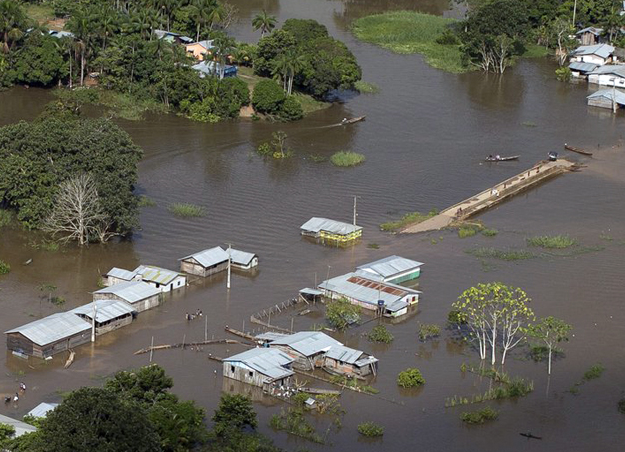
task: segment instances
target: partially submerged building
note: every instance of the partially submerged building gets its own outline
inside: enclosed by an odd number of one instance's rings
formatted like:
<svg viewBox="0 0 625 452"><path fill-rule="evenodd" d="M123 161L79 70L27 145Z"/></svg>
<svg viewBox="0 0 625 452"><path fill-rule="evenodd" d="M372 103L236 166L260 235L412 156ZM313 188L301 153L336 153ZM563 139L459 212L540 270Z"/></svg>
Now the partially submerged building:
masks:
<svg viewBox="0 0 625 452"><path fill-rule="evenodd" d="M277 349L262 347L248 350L244 352L230 357L223 360L223 376L229 378L256 386L260 387L267 391L282 386L286 387L290 385L290 380L294 372L290 369L294 359L285 353Z"/></svg>
<svg viewBox="0 0 625 452"><path fill-rule="evenodd" d="M357 271L374 279L397 284L414 279L419 278L423 263L394 255L366 264L357 267Z"/></svg>
<svg viewBox="0 0 625 452"><path fill-rule="evenodd" d="M93 301L109 299L124 301L130 304L137 312L141 312L159 305L160 301L160 290L142 281L131 281L117 284L99 290L93 293Z"/></svg>
<svg viewBox="0 0 625 452"><path fill-rule="evenodd" d="M95 332L97 336L114 330L130 324L136 312L134 307L127 302L113 299L101 299L76 308L70 311L88 322L93 326L94 314L95 312Z"/></svg>
<svg viewBox="0 0 625 452"><path fill-rule="evenodd" d="M376 280L362 276L362 273L348 273L323 282L317 287L324 292L325 297L332 299L344 298L352 303L369 310L378 311L389 317L398 317L407 313L409 305L416 304L419 300L420 291L386 282Z"/></svg>
<svg viewBox="0 0 625 452"><path fill-rule="evenodd" d="M311 331L303 331L276 339L269 343L270 347L279 349L294 359L293 366L298 369L309 370L323 366L325 352L326 353L331 347L343 345L340 342L321 332Z"/></svg>
<svg viewBox="0 0 625 452"><path fill-rule="evenodd" d="M313 217L301 226L301 235L339 242L346 242L357 239L362 236L362 227L356 225L319 217Z"/></svg>
<svg viewBox="0 0 625 452"><path fill-rule="evenodd" d="M593 63L600 66L608 63L612 61L612 56L615 49L614 47L608 44L598 44L594 45L583 45L574 50L571 55L570 62L576 62Z"/></svg>
<svg viewBox="0 0 625 452"><path fill-rule="evenodd" d="M231 263L232 267L233 267L245 270L249 270L257 266L259 261L257 255L255 254L239 250L231 249L230 251Z"/></svg>
<svg viewBox="0 0 625 452"><path fill-rule="evenodd" d="M606 89L600 90L592 94L587 97L588 105L591 106L609 109L614 109L621 108L625 106L625 93L619 90L611 88L612 89Z"/></svg>
<svg viewBox="0 0 625 452"><path fill-rule="evenodd" d="M180 273L154 266L146 265L141 265L134 270L134 273L140 277L140 280L158 289L162 292L169 292L173 290L185 287L187 281L186 276Z"/></svg>
<svg viewBox="0 0 625 452"><path fill-rule="evenodd" d="M91 324L72 312L64 312L51 315L5 332L7 336L7 348L17 353L40 358L47 358L90 341Z"/></svg>
<svg viewBox="0 0 625 452"><path fill-rule="evenodd" d="M377 374L378 359L359 350L354 349L341 345L335 345L328 350L324 357L323 368L329 372L341 375L353 375L359 377L363 377Z"/></svg>
<svg viewBox="0 0 625 452"><path fill-rule="evenodd" d="M592 72L588 73L588 82L594 84L608 86L625 87L625 65L620 64L618 65L610 65L600 66L594 69Z"/></svg>
<svg viewBox="0 0 625 452"><path fill-rule="evenodd" d="M213 248L201 251L180 259L180 268L182 272L199 276L206 277L227 269L229 257L227 252L218 246Z"/></svg>

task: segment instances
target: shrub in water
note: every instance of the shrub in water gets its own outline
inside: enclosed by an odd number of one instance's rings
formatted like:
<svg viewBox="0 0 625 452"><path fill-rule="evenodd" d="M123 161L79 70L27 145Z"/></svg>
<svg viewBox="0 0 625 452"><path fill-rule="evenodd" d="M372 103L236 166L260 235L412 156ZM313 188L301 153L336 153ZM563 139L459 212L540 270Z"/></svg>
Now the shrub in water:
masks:
<svg viewBox="0 0 625 452"><path fill-rule="evenodd" d="M1 260L0 261L0 275L8 274L10 271L10 265L7 263Z"/></svg>
<svg viewBox="0 0 625 452"><path fill-rule="evenodd" d="M331 156L330 160L333 165L341 167L345 167L354 166L363 163L365 160L365 155L361 154L350 151L340 151Z"/></svg>
<svg viewBox="0 0 625 452"><path fill-rule="evenodd" d="M384 428L372 422L365 422L358 425L358 432L365 436L370 437L375 437L382 436L384 432Z"/></svg>
<svg viewBox="0 0 625 452"><path fill-rule="evenodd" d="M180 217L199 217L204 216L204 208L200 206L195 205L188 203L174 203L169 206L168 209L173 215Z"/></svg>
<svg viewBox="0 0 625 452"><path fill-rule="evenodd" d="M572 238L567 235L557 235L553 236L539 236L528 238L527 242L529 246L533 246L540 247L548 249L561 249L570 247L577 244L577 240Z"/></svg>
<svg viewBox="0 0 625 452"><path fill-rule="evenodd" d="M417 368L409 368L399 373L397 380L398 385L404 388L411 388L420 386L425 384L425 380Z"/></svg>
<svg viewBox="0 0 625 452"><path fill-rule="evenodd" d="M421 324L419 331L419 337L421 341L425 341L429 338L439 337L440 333L440 326L433 324Z"/></svg>
<svg viewBox="0 0 625 452"><path fill-rule="evenodd" d="M588 370L584 373L583 378L584 381L588 381L590 380L599 378L602 374L604 372L605 368L602 364L597 364L595 365L594 365Z"/></svg>
<svg viewBox="0 0 625 452"><path fill-rule="evenodd" d="M368 333L367 337L370 341L374 342L385 343L389 343L393 341L394 337L388 330L384 325L379 325L374 327L372 331Z"/></svg>
<svg viewBox="0 0 625 452"><path fill-rule="evenodd" d="M487 421L496 419L498 416L498 412L490 407L487 407L481 410L469 412L462 412L461 417L462 421L469 424L482 424Z"/></svg>
<svg viewBox="0 0 625 452"><path fill-rule="evenodd" d="M288 96L284 101L278 113L280 118L286 121L292 121L301 119L304 115L303 110L301 104L298 99L294 96Z"/></svg>

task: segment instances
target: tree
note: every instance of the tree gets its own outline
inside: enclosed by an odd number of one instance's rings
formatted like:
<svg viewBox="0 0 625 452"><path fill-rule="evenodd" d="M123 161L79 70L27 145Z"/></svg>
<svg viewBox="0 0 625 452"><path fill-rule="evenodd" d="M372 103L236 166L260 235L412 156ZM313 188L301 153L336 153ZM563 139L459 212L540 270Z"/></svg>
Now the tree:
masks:
<svg viewBox="0 0 625 452"><path fill-rule="evenodd" d="M222 33L214 39L214 46L212 50L213 54L219 65L219 78L220 80L224 78L225 70L229 55L235 51L236 45L234 38L230 37L223 33Z"/></svg>
<svg viewBox="0 0 625 452"><path fill-rule="evenodd" d="M326 305L326 319L333 327L339 330L345 330L349 325L358 321L360 317L360 312L361 310L359 306L351 304L348 300L344 298L330 301Z"/></svg>
<svg viewBox="0 0 625 452"><path fill-rule="evenodd" d="M139 405L123 399L109 390L97 388L82 388L71 393L54 411L50 412L36 434L38 438L32 452L71 452L75 451L112 452L123 451L152 452L161 450L158 437L143 408Z"/></svg>
<svg viewBox="0 0 625 452"><path fill-rule="evenodd" d="M408 368L398 374L397 383L400 386L404 388L411 388L420 386L425 384L425 380L422 375L418 368Z"/></svg>
<svg viewBox="0 0 625 452"><path fill-rule="evenodd" d="M609 37L609 42L611 43L615 34L619 33L625 22L624 21L619 8L623 5L619 3L619 7L612 6L608 14L607 14L602 22L602 26L607 33Z"/></svg>
<svg viewBox="0 0 625 452"><path fill-rule="evenodd" d="M106 216L102 208L94 179L90 174L84 173L73 177L61 183L50 214L44 223L43 229L55 235L61 235L64 241L75 240L81 245L97 240L104 243L111 235L109 229L111 222Z"/></svg>
<svg viewBox="0 0 625 452"><path fill-rule="evenodd" d="M575 40L569 37L573 34L574 29L567 18L560 16L555 19L550 23L548 28L551 39L550 40L551 47L555 47L555 57L560 67L564 66L567 61L570 54L576 44Z"/></svg>
<svg viewBox="0 0 625 452"><path fill-rule="evenodd" d="M247 427L254 429L257 427L258 423L255 412L253 408L251 398L237 394L232 395L228 394L223 394L218 407L216 410L212 419L215 423L215 433L219 436L226 436L232 430L241 430Z"/></svg>
<svg viewBox="0 0 625 452"><path fill-rule="evenodd" d="M14 43L24 35L24 31L26 27L26 15L20 4L13 0L2 0L0 3L0 34L2 35L3 45L3 53L8 54Z"/></svg>
<svg viewBox="0 0 625 452"><path fill-rule="evenodd" d="M557 318L550 316L540 320L539 322L530 326L528 330L528 335L544 343L548 349L548 375L552 374L551 373L552 353L557 344L564 341L568 341L568 335L572 328L572 326Z"/></svg>
<svg viewBox="0 0 625 452"><path fill-rule="evenodd" d="M24 41L23 45L14 55L12 67L13 78L18 82L30 85L36 85L49 86L56 83L67 75L66 64L64 59L63 50L57 39L32 31Z"/></svg>
<svg viewBox="0 0 625 452"><path fill-rule="evenodd" d="M481 283L464 291L452 306L458 313L458 318L469 327L469 339L477 342L481 360L486 359L487 346L491 347L491 365L495 365L498 340L501 336L501 345L503 350L502 364L505 363L506 354L523 339L526 323L533 318L533 313L527 305L530 300L522 289L507 286L499 282L485 284Z"/></svg>
<svg viewBox="0 0 625 452"><path fill-rule="evenodd" d="M252 104L255 110L260 113L271 114L277 114L281 108L282 104L286 98L286 94L276 82L272 80L261 80L254 88L252 96Z"/></svg>
<svg viewBox="0 0 625 452"><path fill-rule="evenodd" d="M117 372L114 376L105 383L105 388L127 399L142 403L153 404L159 399L163 397L173 386L173 379L167 375L163 368L155 364L151 365L145 366L137 370Z"/></svg>
<svg viewBox="0 0 625 452"><path fill-rule="evenodd" d="M261 39L267 34L271 32L275 28L277 21L276 17L269 15L264 9L252 19L252 25L255 30L260 30L261 34Z"/></svg>

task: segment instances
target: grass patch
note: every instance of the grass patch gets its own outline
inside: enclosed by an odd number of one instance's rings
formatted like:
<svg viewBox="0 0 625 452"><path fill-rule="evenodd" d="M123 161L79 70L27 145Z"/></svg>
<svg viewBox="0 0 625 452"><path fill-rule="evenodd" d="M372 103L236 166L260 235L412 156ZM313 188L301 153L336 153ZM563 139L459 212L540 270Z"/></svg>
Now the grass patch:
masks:
<svg viewBox="0 0 625 452"><path fill-rule="evenodd" d="M349 167L359 165L365 161L365 155L350 151L339 151L331 156L330 161L334 166L343 167Z"/></svg>
<svg viewBox="0 0 625 452"><path fill-rule="evenodd" d="M549 352L549 347L542 345L531 345L529 352L529 356L532 360L536 362L540 362L547 361ZM552 359L554 360L560 358L564 356L563 350L555 347L552 351Z"/></svg>
<svg viewBox="0 0 625 452"><path fill-rule="evenodd" d="M498 230L494 229L485 228L481 230L482 235L486 236L487 237L493 237L497 235L498 234Z"/></svg>
<svg viewBox="0 0 625 452"><path fill-rule="evenodd" d="M466 250L465 252L479 258L490 258L507 261L514 261L531 259L537 256L527 250L515 250L509 249L505 250L501 250L490 247L480 247L474 249Z"/></svg>
<svg viewBox="0 0 625 452"><path fill-rule="evenodd" d="M374 249L379 249L380 247L380 245L376 243L372 242L367 245L367 248Z"/></svg>
<svg viewBox="0 0 625 452"><path fill-rule="evenodd" d="M168 206L169 212L178 217L188 218L193 217L201 217L205 215L205 210L203 207L188 203L175 203Z"/></svg>
<svg viewBox="0 0 625 452"><path fill-rule="evenodd" d="M472 424L476 425L483 424L487 421L495 420L498 416L498 412L490 407L483 408L485 409L474 411L461 413L461 420L468 424Z"/></svg>
<svg viewBox="0 0 625 452"><path fill-rule="evenodd" d="M400 387L405 388L412 388L421 386L425 384L425 380L422 375L418 368L408 368L398 374L397 383Z"/></svg>
<svg viewBox="0 0 625 452"><path fill-rule="evenodd" d="M8 274L10 272L11 268L9 264L1 260L0 261L0 275Z"/></svg>
<svg viewBox="0 0 625 452"><path fill-rule="evenodd" d="M543 46L534 44L525 44L526 51L521 55L521 58L542 58L548 56L550 53L548 49Z"/></svg>
<svg viewBox="0 0 625 452"><path fill-rule="evenodd" d="M367 337L370 341L380 343L387 343L385 344L391 343L394 339L394 337L388 330L384 325L378 325L372 329L372 331L367 334Z"/></svg>
<svg viewBox="0 0 625 452"><path fill-rule="evenodd" d="M582 378L582 380L586 382L594 379L598 379L602 375L605 370L605 367L601 364L600 363L592 366L585 372Z"/></svg>
<svg viewBox="0 0 625 452"><path fill-rule="evenodd" d="M463 226L458 229L458 237L460 238L464 238L471 237L477 234L478 230L476 228L472 227Z"/></svg>
<svg viewBox="0 0 625 452"><path fill-rule="evenodd" d="M378 86L372 83L365 82L365 81L360 80L355 83L355 88L359 93L364 94L375 94L380 92L380 90Z"/></svg>
<svg viewBox="0 0 625 452"><path fill-rule="evenodd" d="M145 195L141 195L138 197L138 201L137 203L138 207L142 208L143 207L152 207L156 206L156 202L150 198Z"/></svg>
<svg viewBox="0 0 625 452"><path fill-rule="evenodd" d="M419 338L421 341L425 341L430 338L434 338L440 336L440 326L435 324L421 324L419 328Z"/></svg>
<svg viewBox="0 0 625 452"><path fill-rule="evenodd" d="M358 425L358 432L363 435L369 437L377 437L382 436L384 432L384 428L372 422L365 422Z"/></svg>
<svg viewBox="0 0 625 452"><path fill-rule="evenodd" d="M328 160L327 159L325 156L324 156L317 154L310 154L309 157L309 159L315 163L322 163Z"/></svg>
<svg viewBox="0 0 625 452"><path fill-rule="evenodd" d="M7 226L11 223L13 219L13 215L11 211L4 209L0 209L0 228Z"/></svg>
<svg viewBox="0 0 625 452"><path fill-rule="evenodd" d="M352 31L357 38L363 41L372 43L402 54L420 53L425 56L425 61L432 67L454 73L466 72L472 69L463 64L462 57L459 44L441 44L436 41L455 20L432 15L408 11L400 11L398 12L390 12L364 17L355 21L352 27Z"/></svg>
<svg viewBox="0 0 625 452"><path fill-rule="evenodd" d="M347 376L334 375L330 377L330 381L334 384L348 388L352 389L359 392L364 392L370 394L378 394L379 390L369 385L361 385L356 378L351 378Z"/></svg>
<svg viewBox="0 0 625 452"><path fill-rule="evenodd" d="M537 126L536 123L535 123L531 121L525 121L520 124L524 126L524 127L528 127L532 128Z"/></svg>
<svg viewBox="0 0 625 452"><path fill-rule="evenodd" d="M526 239L528 245L530 246L539 247L547 249L562 249L570 247L575 245L578 243L577 240L572 238L567 235L555 235L553 236L539 236L531 237Z"/></svg>
<svg viewBox="0 0 625 452"><path fill-rule="evenodd" d="M29 246L37 250L42 250L52 252L58 251L60 247L59 242L44 239L40 243L34 240L29 242Z"/></svg>
<svg viewBox="0 0 625 452"><path fill-rule="evenodd" d="M31 19L39 23L39 24L43 24L51 20L55 19L54 11L53 7L49 4L29 4L25 5L26 15Z"/></svg>
<svg viewBox="0 0 625 452"><path fill-rule="evenodd" d="M405 214L400 220L387 222L381 224L380 226L381 230L386 231L395 231L402 228L412 224L416 224L424 221L438 214L438 210L434 209L427 214L423 214L419 212L414 212Z"/></svg>

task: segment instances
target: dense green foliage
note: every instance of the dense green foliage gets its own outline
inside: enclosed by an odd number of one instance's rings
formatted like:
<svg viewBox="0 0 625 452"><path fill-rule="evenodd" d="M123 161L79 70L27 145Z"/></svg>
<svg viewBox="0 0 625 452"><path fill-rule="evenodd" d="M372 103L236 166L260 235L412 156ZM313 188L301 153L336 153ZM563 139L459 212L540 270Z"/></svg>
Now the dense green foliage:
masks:
<svg viewBox="0 0 625 452"><path fill-rule="evenodd" d="M584 373L583 378L582 376L583 381L588 381L599 378L603 373L605 371L605 367L601 364L600 363L592 366Z"/></svg>
<svg viewBox="0 0 625 452"><path fill-rule="evenodd" d="M261 80L254 88L252 100L252 104L256 111L265 114L278 114L286 97L284 90L275 81L267 79L269 80Z"/></svg>
<svg viewBox="0 0 625 452"><path fill-rule="evenodd" d="M392 342L394 340L394 336L389 332L385 325L377 325L367 334L367 338L372 342L385 343L387 344Z"/></svg>
<svg viewBox="0 0 625 452"><path fill-rule="evenodd" d="M339 151L331 156L330 161L334 166L343 167L347 167L359 165L365 161L366 157L362 154L351 151Z"/></svg>
<svg viewBox="0 0 625 452"><path fill-rule="evenodd" d="M11 268L9 264L4 261L0 260L0 275L8 274L9 273Z"/></svg>
<svg viewBox="0 0 625 452"><path fill-rule="evenodd" d="M326 305L326 319L331 326L339 330L343 330L360 319L360 312L361 310L359 306L351 304L347 299L341 298L339 299L330 301Z"/></svg>
<svg viewBox="0 0 625 452"><path fill-rule="evenodd" d="M259 41L254 63L254 69L256 74L267 77L277 74L285 80L290 80L298 88L318 98L322 98L332 90L337 89L353 88L354 84L361 78L361 70L351 52L343 43L330 37L325 27L313 20L288 19L280 30L275 30L269 35L264 37Z"/></svg>
<svg viewBox="0 0 625 452"><path fill-rule="evenodd" d="M422 375L418 368L409 368L399 373L397 380L397 384L401 387L406 388L411 388L418 387L425 384L425 380Z"/></svg>
<svg viewBox="0 0 625 452"><path fill-rule="evenodd" d="M490 407L487 407L480 410L473 411L469 412L463 412L461 415L461 420L466 423L471 424L482 424L490 420L495 420L498 416L498 412Z"/></svg>
<svg viewBox="0 0 625 452"><path fill-rule="evenodd" d="M548 249L562 249L567 248L573 246L577 244L577 240L572 238L567 235L556 235L552 236L538 236L527 238L526 240L529 246L541 247Z"/></svg>
<svg viewBox="0 0 625 452"><path fill-rule="evenodd" d="M358 425L358 432L363 435L369 437L377 437L382 436L384 432L384 428L372 422L365 422Z"/></svg>
<svg viewBox="0 0 625 452"><path fill-rule="evenodd" d="M434 338L440 336L440 326L435 324L421 324L419 328L419 338L421 341L425 341L430 338Z"/></svg>
<svg viewBox="0 0 625 452"><path fill-rule="evenodd" d="M396 231L410 225L419 223L424 221L438 214L438 210L434 209L427 213L428 214L423 214L419 212L413 212L405 214L400 220L394 221L385 222L380 225L381 230L386 231Z"/></svg>
<svg viewBox="0 0 625 452"><path fill-rule="evenodd" d="M143 152L133 143L128 134L109 120L101 119L59 119L48 117L31 123L21 122L0 128L0 203L16 211L18 219L29 228L38 228L51 209L54 197L61 182L81 172L90 173L94 178L103 211L112 224L112 231L122 234L129 233L137 224L137 202L133 192L137 176L137 164Z"/></svg>

